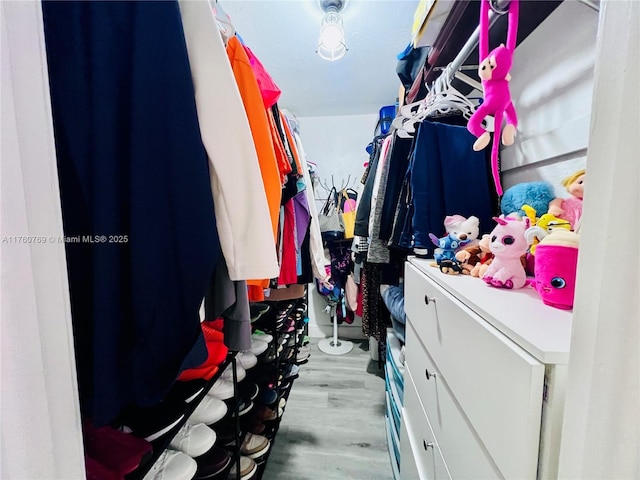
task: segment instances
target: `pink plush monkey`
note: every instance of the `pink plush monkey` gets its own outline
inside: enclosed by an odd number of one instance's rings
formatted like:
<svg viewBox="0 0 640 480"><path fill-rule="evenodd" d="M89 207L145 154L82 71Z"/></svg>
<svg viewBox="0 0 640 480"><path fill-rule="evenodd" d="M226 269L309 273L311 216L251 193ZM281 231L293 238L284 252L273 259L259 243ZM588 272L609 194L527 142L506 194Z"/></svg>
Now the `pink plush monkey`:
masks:
<svg viewBox="0 0 640 480"><path fill-rule="evenodd" d="M482 122L487 115L495 115L494 140L491 154L492 172L497 193L501 196L503 192L500 181L498 158L499 141L502 124L506 118L506 125L502 133L502 143L508 146L514 143L518 120L515 108L512 102L509 88L510 74L516 44L519 12L519 0L511 0L509 6L508 21L507 45L502 44L489 53L489 0L481 0L479 43L479 56L481 61L478 72L482 82L484 93L484 100L471 117L468 122L467 128L477 139L473 146L475 152L484 149L490 141L490 133L483 128Z"/></svg>

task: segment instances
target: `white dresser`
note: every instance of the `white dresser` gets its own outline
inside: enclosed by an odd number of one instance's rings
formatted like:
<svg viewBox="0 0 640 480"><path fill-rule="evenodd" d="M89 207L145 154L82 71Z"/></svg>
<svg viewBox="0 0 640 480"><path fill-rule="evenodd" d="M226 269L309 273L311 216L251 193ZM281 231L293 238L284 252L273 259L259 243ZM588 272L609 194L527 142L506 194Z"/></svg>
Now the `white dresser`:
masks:
<svg viewBox="0 0 640 480"><path fill-rule="evenodd" d="M400 476L406 480L429 479L544 479L557 477L557 471L572 317L572 313L545 306L531 286L518 290L496 289L473 277L444 275L427 260L410 258L405 267L405 308L408 319L405 352L404 404L402 413Z"/></svg>

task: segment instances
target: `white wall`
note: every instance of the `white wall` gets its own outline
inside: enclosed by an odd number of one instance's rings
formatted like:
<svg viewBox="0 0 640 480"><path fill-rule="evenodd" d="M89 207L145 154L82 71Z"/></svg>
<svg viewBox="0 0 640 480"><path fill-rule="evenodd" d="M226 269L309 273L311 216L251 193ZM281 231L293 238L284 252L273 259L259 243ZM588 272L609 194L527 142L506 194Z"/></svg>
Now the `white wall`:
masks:
<svg viewBox="0 0 640 480"><path fill-rule="evenodd" d="M304 117L298 117L301 137L308 160L317 164L317 171L320 179L330 185L332 175L338 188L350 178L350 186L359 191L363 188L360 180L364 171L364 164L370 159L365 149L372 139L378 118L378 112L364 115ZM313 292L309 297L309 335L313 337L327 337L332 335L332 326L329 315L323 311L327 305L315 289L315 285L309 288ZM339 338L363 338L361 319L357 318L352 325L342 324L339 329ZM319 187L316 191L316 198L325 199L328 192ZM322 205L323 200L318 200L316 204L319 209Z"/></svg>

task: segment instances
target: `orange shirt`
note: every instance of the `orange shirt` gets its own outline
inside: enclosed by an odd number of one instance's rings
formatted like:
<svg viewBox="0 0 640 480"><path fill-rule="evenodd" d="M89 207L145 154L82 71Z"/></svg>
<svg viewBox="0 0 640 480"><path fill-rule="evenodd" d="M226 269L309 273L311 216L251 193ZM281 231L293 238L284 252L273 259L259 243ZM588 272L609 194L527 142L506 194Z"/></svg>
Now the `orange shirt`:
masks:
<svg viewBox="0 0 640 480"><path fill-rule="evenodd" d="M274 237L274 244L277 240L277 235L282 188L279 169L270 126L260 90L247 54L239 40L235 36L229 39L226 49L244 106L247 115L259 162L271 219ZM224 116L224 111L219 113Z"/></svg>

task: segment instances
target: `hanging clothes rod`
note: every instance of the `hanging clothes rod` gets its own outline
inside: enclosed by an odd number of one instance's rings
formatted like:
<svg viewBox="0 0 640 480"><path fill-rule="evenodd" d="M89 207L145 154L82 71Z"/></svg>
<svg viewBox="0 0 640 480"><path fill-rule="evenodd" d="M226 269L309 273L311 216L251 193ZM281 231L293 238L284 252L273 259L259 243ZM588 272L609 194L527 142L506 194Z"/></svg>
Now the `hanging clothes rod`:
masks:
<svg viewBox="0 0 640 480"><path fill-rule="evenodd" d="M476 47L477 47L479 40L480 27L478 26L461 49L459 53L450 64L451 67L449 71L453 76L453 73L461 68L463 64ZM492 26L499 17L507 12L510 0L495 0L491 2L491 10L489 13L489 25Z"/></svg>

